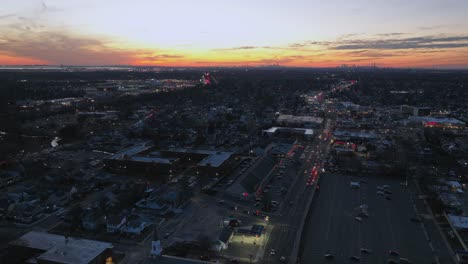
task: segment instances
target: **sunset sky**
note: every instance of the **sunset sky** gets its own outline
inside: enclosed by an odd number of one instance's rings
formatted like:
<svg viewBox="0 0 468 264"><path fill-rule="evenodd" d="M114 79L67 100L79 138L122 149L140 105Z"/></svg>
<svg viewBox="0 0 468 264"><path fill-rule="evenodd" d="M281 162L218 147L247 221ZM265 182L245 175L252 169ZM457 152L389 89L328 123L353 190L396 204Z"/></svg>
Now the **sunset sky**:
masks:
<svg viewBox="0 0 468 264"><path fill-rule="evenodd" d="M290 0L131 0L0 0L0 65L50 64L81 65L225 66L268 65L319 67L346 64L366 65L375 64L387 67L413 67L468 68L468 1L462 0Z"/></svg>

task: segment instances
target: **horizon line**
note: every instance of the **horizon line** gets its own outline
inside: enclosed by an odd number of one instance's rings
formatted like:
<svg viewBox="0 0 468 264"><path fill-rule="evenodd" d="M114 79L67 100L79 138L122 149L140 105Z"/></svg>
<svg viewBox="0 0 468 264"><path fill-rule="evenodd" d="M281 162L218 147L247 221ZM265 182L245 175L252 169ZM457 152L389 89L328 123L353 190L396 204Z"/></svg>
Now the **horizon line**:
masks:
<svg viewBox="0 0 468 264"><path fill-rule="evenodd" d="M187 66L179 65L175 66L167 65L166 66L160 65L134 65L128 64L106 65L86 65L72 64L68 65L64 64L56 65L58 64L25 64L23 65L0 65L0 69L16 68L21 67L46 67L69 68L103 68L107 67L122 68L191 68L195 69L210 68L227 68L225 69L234 68L269 68L304 69L326 69L349 68L363 68L386 69L402 69L439 70L468 70L468 65L463 67L447 67L441 66L439 67L435 65L431 67L420 67L416 66L398 67L389 66L369 65L341 64L341 65L324 67L304 66L286 66L277 64L265 65L237 65L225 66L221 65L203 66L204 65L196 66Z"/></svg>

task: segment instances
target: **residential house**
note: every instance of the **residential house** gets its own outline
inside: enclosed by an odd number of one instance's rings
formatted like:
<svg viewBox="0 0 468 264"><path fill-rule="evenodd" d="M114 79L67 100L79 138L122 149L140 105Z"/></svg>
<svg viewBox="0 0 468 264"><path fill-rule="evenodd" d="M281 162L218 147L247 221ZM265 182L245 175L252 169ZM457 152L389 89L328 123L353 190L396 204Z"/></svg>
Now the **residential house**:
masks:
<svg viewBox="0 0 468 264"><path fill-rule="evenodd" d="M111 233L115 233L119 231L127 221L127 217L122 214L117 214L115 215L111 215L111 216L107 218L107 232Z"/></svg>
<svg viewBox="0 0 468 264"><path fill-rule="evenodd" d="M82 225L84 229L90 231L94 231L98 230L105 225L105 219L106 219L103 213L99 210L92 209L88 209L83 212L82 219Z"/></svg>
<svg viewBox="0 0 468 264"><path fill-rule="evenodd" d="M226 227L224 228L223 228L219 235L218 239L216 242L215 246L214 246L216 250L220 251L228 248L229 243L232 238L234 234L233 230L230 228Z"/></svg>
<svg viewBox="0 0 468 264"><path fill-rule="evenodd" d="M122 226L120 230L123 233L131 235L140 235L150 224L143 220L137 216L131 216Z"/></svg>
<svg viewBox="0 0 468 264"><path fill-rule="evenodd" d="M177 212L180 204L182 199L181 197L181 193L179 190L175 190L162 188L156 188L145 198L136 203L136 206L143 209L149 209L156 212L160 215L163 215L170 212Z"/></svg>

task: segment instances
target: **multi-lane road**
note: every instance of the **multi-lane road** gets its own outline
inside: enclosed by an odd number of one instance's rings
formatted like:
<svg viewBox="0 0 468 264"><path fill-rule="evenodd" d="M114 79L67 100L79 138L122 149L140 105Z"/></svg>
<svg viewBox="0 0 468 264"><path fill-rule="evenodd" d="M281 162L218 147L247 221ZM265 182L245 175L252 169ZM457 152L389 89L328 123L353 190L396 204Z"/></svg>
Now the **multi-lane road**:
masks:
<svg viewBox="0 0 468 264"><path fill-rule="evenodd" d="M271 218L272 231L266 247L264 258L262 263L283 263L288 262L290 257L294 251L294 247L297 247L297 233L301 228L301 223L303 216L307 213L308 201L311 195L312 196L318 182L314 182L309 187L307 182L310 177L312 169L314 166L320 171L328 154L329 146L329 141L323 140L316 138L315 141L302 143L304 147L304 152L299 152L300 156L304 155L303 158L299 158L301 162L301 166L298 172L289 172L298 174L289 176L294 179L291 185L289 191L284 199L277 216ZM324 130L329 130L332 122L327 119ZM273 251L275 251L274 255L269 254ZM319 133L323 133L319 129Z"/></svg>

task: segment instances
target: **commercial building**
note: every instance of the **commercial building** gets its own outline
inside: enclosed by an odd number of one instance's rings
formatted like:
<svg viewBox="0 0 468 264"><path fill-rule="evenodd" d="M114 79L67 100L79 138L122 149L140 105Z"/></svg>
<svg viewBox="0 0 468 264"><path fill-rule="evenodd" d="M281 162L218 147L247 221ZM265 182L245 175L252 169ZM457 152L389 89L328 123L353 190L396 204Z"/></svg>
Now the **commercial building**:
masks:
<svg viewBox="0 0 468 264"><path fill-rule="evenodd" d="M240 227L237 229L237 233L249 236L261 237L264 232L264 228L266 228L262 225L254 225L250 226Z"/></svg>
<svg viewBox="0 0 468 264"><path fill-rule="evenodd" d="M20 253L25 258L25 262L29 263L50 264L72 263L75 264L95 264L106 263L107 260L112 258L112 251L113 245L110 243L92 240L71 237L67 237L43 232L31 231L9 244L10 250L14 256L21 256L14 253Z"/></svg>
<svg viewBox="0 0 468 264"><path fill-rule="evenodd" d="M290 135L300 136L307 140L309 140L313 139L314 131L313 129L300 128L280 127L271 127L270 129L264 130L262 131L263 135L266 135L271 137L276 136L285 136L283 135L292 136Z"/></svg>
<svg viewBox="0 0 468 264"><path fill-rule="evenodd" d="M431 113L431 108L429 107L416 107L404 105L400 106L400 109L403 114L407 114L415 116L429 116Z"/></svg>
<svg viewBox="0 0 468 264"><path fill-rule="evenodd" d="M207 150L201 149L179 148L169 148L171 149L161 150L161 154L167 156L176 157L182 161L197 162L197 170L212 175L220 174L228 171L231 167L231 157L236 153L228 151Z"/></svg>
<svg viewBox="0 0 468 264"><path fill-rule="evenodd" d="M299 116L289 115L281 114L283 115L279 115L275 122L284 127L285 126L301 127L310 128L318 128L322 125L323 121L323 118L311 116Z"/></svg>
<svg viewBox="0 0 468 264"><path fill-rule="evenodd" d="M153 145L149 142L138 144L126 149L109 156L110 157L105 158L105 163L108 169L116 171L136 172L147 173L161 172L164 173L169 172L179 162L178 158L161 156L159 152L153 150Z"/></svg>
<svg viewBox="0 0 468 264"><path fill-rule="evenodd" d="M433 127L451 129L461 129L465 127L466 125L465 123L457 119L453 118L444 117L444 118L435 117L423 116L414 116L407 118L410 123L417 123L421 124L425 127Z"/></svg>
<svg viewBox="0 0 468 264"><path fill-rule="evenodd" d="M335 130L333 134L333 140L336 141L347 141L356 142L367 141L376 140L379 138L377 134L371 131L357 131L339 130Z"/></svg>
<svg viewBox="0 0 468 264"><path fill-rule="evenodd" d="M107 167L112 170L125 170L131 172L143 172L147 173L160 172L165 173L173 171L176 167L182 163L195 163L198 171L215 175L227 171L230 167L230 161L235 152L224 151L183 148L172 148L161 150L156 150L150 142L147 142L136 145L112 155L105 159Z"/></svg>

